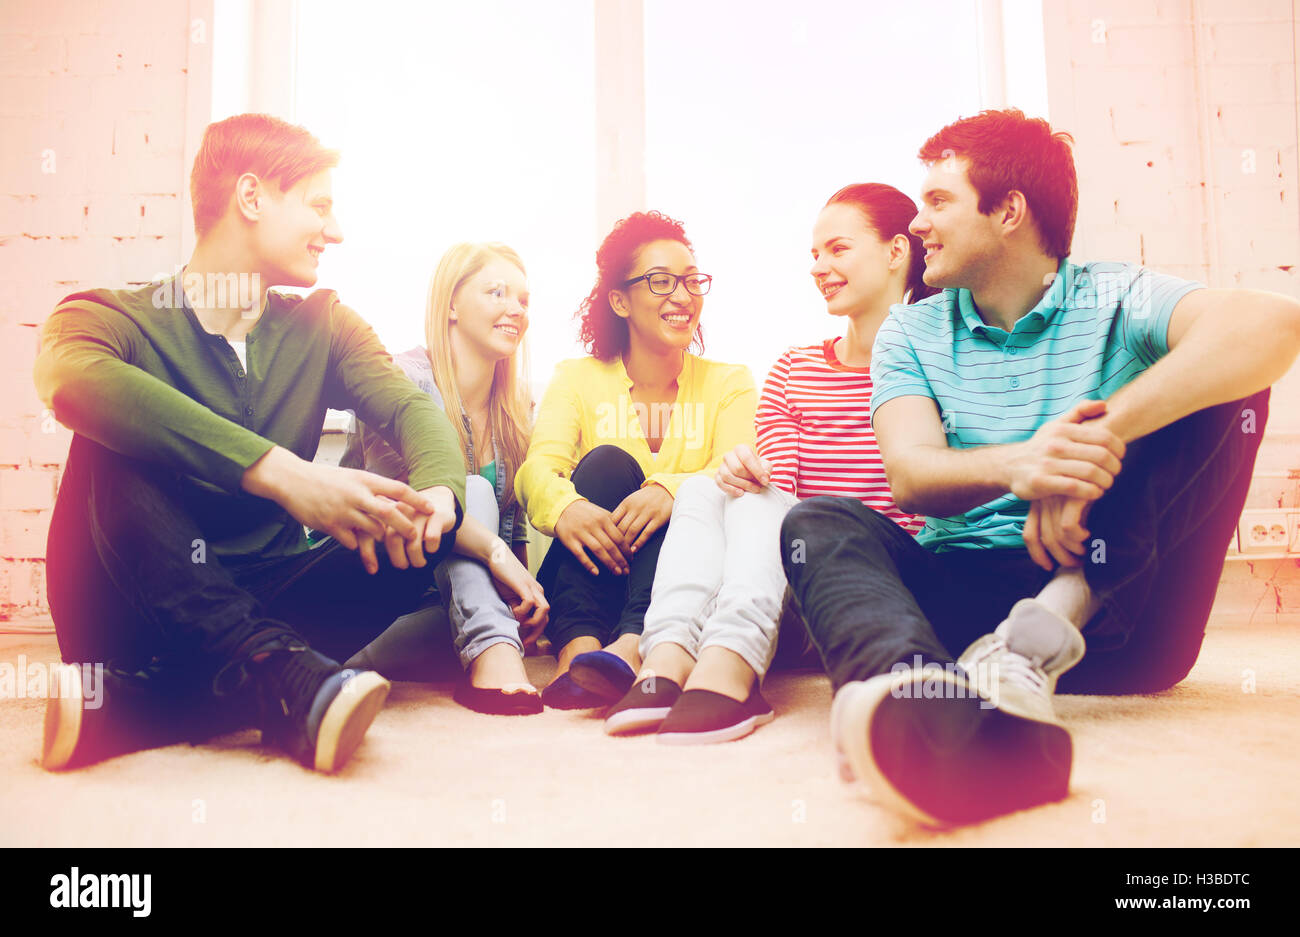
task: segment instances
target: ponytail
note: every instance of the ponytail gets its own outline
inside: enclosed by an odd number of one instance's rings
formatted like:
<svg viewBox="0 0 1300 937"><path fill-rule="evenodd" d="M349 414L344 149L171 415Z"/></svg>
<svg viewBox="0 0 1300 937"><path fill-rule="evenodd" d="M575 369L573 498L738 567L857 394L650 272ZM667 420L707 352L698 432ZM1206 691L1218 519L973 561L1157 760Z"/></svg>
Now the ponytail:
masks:
<svg viewBox="0 0 1300 937"><path fill-rule="evenodd" d="M868 224L885 240L891 240L898 235L904 235L909 241L908 268L904 299L909 303L915 303L938 292L937 288L926 285L922 279L925 269L924 250L921 239L909 232L908 227L917 214L916 205L908 196L892 186L876 183L846 185L828 199L827 205L841 203L853 205L863 213Z"/></svg>

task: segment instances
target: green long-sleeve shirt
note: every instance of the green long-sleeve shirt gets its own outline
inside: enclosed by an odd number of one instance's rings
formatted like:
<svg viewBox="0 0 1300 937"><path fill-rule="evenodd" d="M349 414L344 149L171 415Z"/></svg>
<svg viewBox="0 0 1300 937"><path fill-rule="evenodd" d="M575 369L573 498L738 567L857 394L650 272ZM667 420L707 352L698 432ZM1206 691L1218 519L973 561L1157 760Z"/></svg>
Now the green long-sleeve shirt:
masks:
<svg viewBox="0 0 1300 937"><path fill-rule="evenodd" d="M418 490L437 485L450 487L463 509L465 469L457 438L443 411L404 376L368 325L332 291L318 290L306 298L269 291L262 316L246 338L247 372L225 337L205 331L174 278L133 291L94 290L65 297L45 323L34 377L40 397L63 425L119 453L171 469L182 477L184 499L207 538L207 549L223 557L279 556L308 548L302 525L276 503L241 490L242 473L277 444L310 461L316 454L327 408L351 409L393 445L411 467L409 484ZM67 491L63 485L58 497L85 497L85 491ZM65 478L84 478L70 464Z"/></svg>

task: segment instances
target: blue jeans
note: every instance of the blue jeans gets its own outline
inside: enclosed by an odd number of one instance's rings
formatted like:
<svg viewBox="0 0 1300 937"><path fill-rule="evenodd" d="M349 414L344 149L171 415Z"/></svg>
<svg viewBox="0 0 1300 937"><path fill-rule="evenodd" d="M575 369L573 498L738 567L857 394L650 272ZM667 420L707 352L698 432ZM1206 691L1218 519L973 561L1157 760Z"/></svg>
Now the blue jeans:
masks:
<svg viewBox="0 0 1300 937"><path fill-rule="evenodd" d="M499 595L488 570L480 561L452 553L435 572L436 590L429 591L417 609L401 617L358 654L348 664L370 667L393 679L431 680L447 675L452 646L462 668L466 670L483 651L497 643L510 643L522 656L523 650L518 624L509 607ZM499 510L492 484L478 474L466 479L466 513L491 531L499 530Z"/></svg>
<svg viewBox="0 0 1300 937"><path fill-rule="evenodd" d="M1101 539L1106 553L1085 556L1084 574L1103 607L1082 631L1089 647L1083 660L1060 678L1057 692L1108 694L1147 693L1168 689L1186 677L1197 659L1231 535L1243 507L1268 412L1268 389L1250 398L1198 411L1129 445L1119 476L1089 514L1090 545ZM1035 595L1054 574L1035 566L1024 549L927 551L889 519L852 499L821 497L803 501L789 512L781 530L782 558L790 586L835 688L890 671L895 663L949 663L977 638L993 630L1018 599ZM1244 411L1253 410L1253 431L1245 431Z"/></svg>

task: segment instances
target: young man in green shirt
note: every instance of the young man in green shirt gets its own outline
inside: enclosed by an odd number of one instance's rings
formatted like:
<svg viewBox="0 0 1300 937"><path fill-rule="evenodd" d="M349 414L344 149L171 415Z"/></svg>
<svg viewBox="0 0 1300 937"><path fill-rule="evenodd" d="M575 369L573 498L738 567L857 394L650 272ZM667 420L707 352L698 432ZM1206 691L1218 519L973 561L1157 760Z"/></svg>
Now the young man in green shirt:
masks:
<svg viewBox="0 0 1300 937"><path fill-rule="evenodd" d="M74 436L52 519L47 555L49 601L64 662L47 710L42 764L49 769L75 767L120 753L257 725L264 736L309 767L330 772L346 763L385 700L390 685L375 672L344 669L338 663L419 604L463 517L465 469L454 432L441 409L404 377L367 324L326 289L302 297L269 291L270 286L313 287L320 251L343 240L332 210L330 172L339 158L303 129L265 115L245 114L208 126L190 179L198 241L189 263L176 277L135 290L94 290L63 299L45 324L34 377L41 397ZM353 409L401 452L410 468L409 485L360 471L313 463L328 407ZM304 524L330 536L309 550Z"/></svg>

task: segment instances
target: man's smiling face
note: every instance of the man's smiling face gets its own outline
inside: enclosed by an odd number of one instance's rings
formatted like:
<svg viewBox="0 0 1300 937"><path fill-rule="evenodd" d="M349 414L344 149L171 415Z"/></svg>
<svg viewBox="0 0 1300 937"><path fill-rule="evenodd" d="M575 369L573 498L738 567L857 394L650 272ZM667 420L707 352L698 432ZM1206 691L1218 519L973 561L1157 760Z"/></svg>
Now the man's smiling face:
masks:
<svg viewBox="0 0 1300 937"><path fill-rule="evenodd" d="M328 244L342 242L342 232L334 216L330 174L329 170L301 179L286 191L281 192L274 182L263 182L266 202L257 223L256 249L271 285L306 287L315 286L320 255Z"/></svg>
<svg viewBox="0 0 1300 937"><path fill-rule="evenodd" d="M919 211L908 230L921 238L926 251L924 283L937 288L972 288L995 263L1001 247L995 212L985 215L979 212L979 194L968 179L969 162L959 157L951 156L933 164L923 184Z"/></svg>

